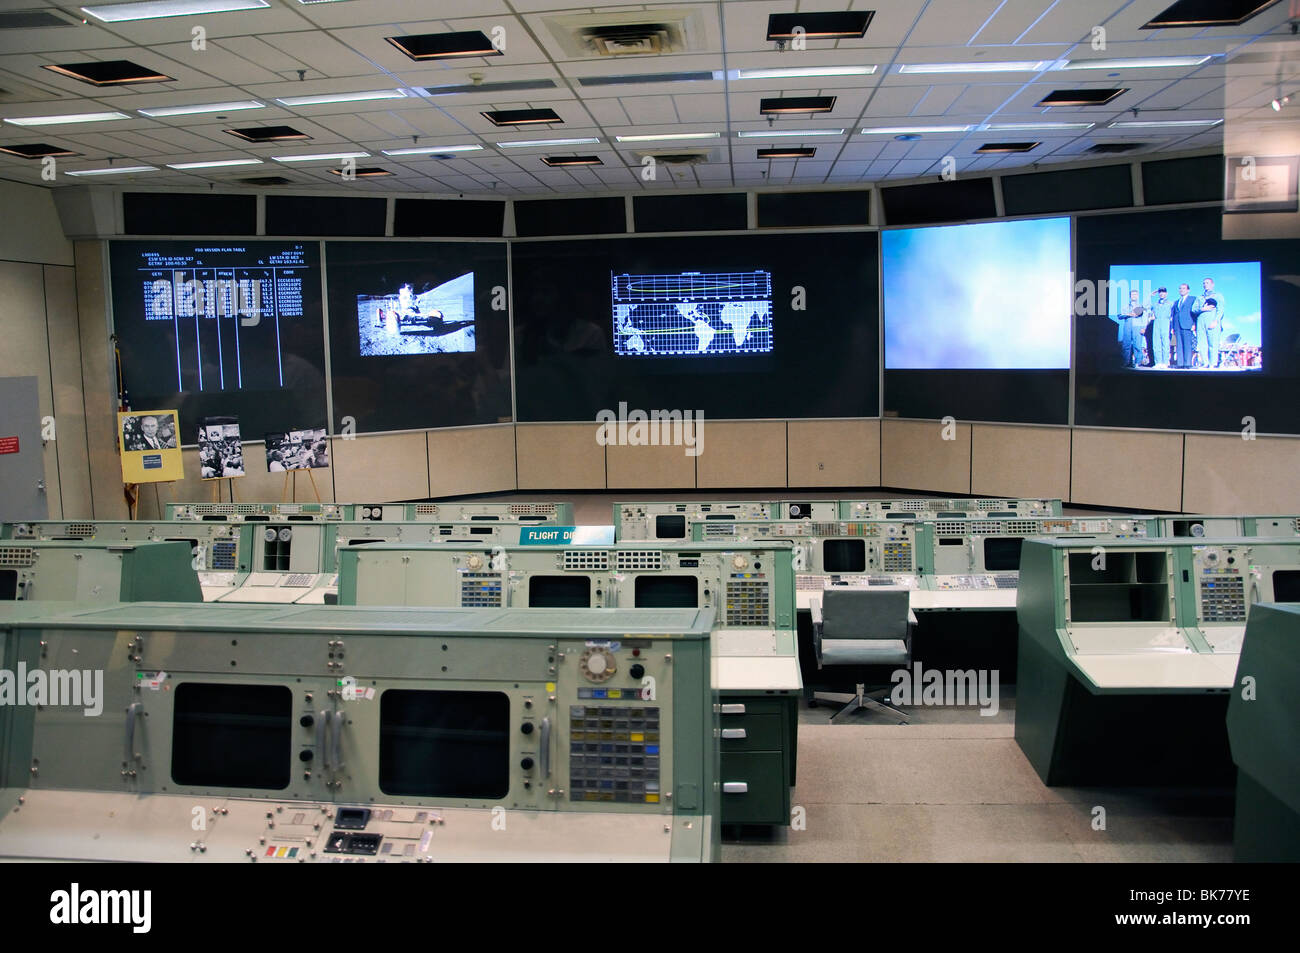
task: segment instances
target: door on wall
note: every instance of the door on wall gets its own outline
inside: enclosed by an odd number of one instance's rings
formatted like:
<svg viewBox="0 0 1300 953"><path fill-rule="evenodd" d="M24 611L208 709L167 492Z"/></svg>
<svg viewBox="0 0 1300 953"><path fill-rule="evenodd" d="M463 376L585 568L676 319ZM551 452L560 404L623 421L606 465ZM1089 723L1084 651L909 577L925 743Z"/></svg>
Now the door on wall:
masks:
<svg viewBox="0 0 1300 953"><path fill-rule="evenodd" d="M46 493L37 377L9 377L0 379L0 523L48 519L48 502Z"/></svg>

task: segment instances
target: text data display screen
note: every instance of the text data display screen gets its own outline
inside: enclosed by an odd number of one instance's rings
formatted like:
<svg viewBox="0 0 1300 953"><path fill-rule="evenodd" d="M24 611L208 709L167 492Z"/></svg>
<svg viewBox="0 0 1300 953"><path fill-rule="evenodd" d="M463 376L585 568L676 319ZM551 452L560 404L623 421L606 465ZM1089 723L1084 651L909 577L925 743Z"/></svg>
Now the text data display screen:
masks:
<svg viewBox="0 0 1300 953"><path fill-rule="evenodd" d="M250 432L324 424L323 330L320 308L319 245L307 242L170 242L112 242L111 262L114 327L121 355L124 386L133 405L181 406L182 417L193 423L199 416L225 415L247 420Z"/></svg>
<svg viewBox="0 0 1300 953"><path fill-rule="evenodd" d="M773 350L772 279L769 271L760 270L744 272L698 272L631 274L611 274L614 352L621 356L660 356L677 357L767 353Z"/></svg>

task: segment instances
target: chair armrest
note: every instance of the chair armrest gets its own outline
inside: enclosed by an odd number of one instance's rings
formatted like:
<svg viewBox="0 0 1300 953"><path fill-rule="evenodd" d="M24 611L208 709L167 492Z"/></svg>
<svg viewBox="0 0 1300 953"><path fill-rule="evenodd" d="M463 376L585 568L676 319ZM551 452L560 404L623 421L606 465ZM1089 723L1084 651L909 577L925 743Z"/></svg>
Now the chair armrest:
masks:
<svg viewBox="0 0 1300 953"><path fill-rule="evenodd" d="M818 670L823 669L822 658L823 623L820 617L820 612L814 612L814 619L812 627L813 641L813 647Z"/></svg>

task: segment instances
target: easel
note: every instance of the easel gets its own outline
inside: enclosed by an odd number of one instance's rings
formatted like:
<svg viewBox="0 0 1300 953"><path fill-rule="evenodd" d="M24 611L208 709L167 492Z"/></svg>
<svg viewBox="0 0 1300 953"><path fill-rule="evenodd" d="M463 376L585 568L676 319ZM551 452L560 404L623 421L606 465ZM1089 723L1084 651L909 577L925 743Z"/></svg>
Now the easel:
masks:
<svg viewBox="0 0 1300 953"><path fill-rule="evenodd" d="M286 474L284 484L282 488L282 497L281 502L296 502L296 479L297 469L286 470ZM313 492L317 503L321 503L321 498L316 484L315 483L312 468L306 468ZM291 478L292 476L292 495L290 499L285 498L290 491Z"/></svg>
<svg viewBox="0 0 1300 953"><path fill-rule="evenodd" d="M221 492L220 485L223 478L217 477L208 480L213 486L213 502L221 502ZM228 489L231 503L236 502L237 497L234 491L234 478L226 476L225 480L228 485Z"/></svg>
<svg viewBox="0 0 1300 953"><path fill-rule="evenodd" d="M128 506L128 516L131 521L139 518L139 509L142 489L146 484L124 484L124 493ZM161 500L160 487L162 482L171 484L176 481L161 481L152 484L155 488L155 499L159 520L164 519ZM172 494L169 490L169 502L174 502L170 498Z"/></svg>

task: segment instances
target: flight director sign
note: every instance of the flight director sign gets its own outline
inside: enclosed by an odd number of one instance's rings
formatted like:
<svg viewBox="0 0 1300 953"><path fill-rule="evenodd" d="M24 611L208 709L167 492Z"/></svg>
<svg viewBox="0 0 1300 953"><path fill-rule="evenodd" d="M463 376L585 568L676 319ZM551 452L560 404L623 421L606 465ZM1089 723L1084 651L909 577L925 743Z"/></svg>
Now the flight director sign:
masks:
<svg viewBox="0 0 1300 953"><path fill-rule="evenodd" d="M562 526L525 526L520 528L519 546L534 545L585 546L598 545L612 545L614 541L614 525Z"/></svg>

